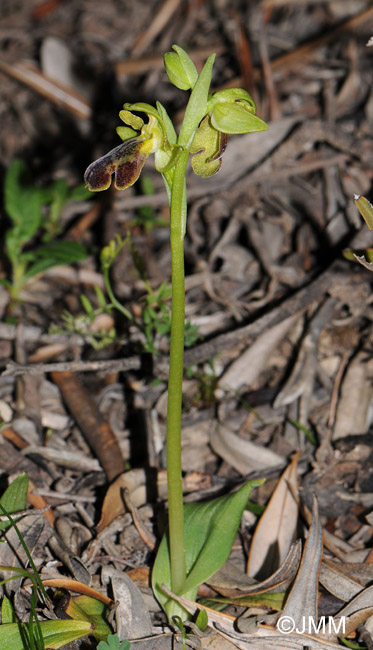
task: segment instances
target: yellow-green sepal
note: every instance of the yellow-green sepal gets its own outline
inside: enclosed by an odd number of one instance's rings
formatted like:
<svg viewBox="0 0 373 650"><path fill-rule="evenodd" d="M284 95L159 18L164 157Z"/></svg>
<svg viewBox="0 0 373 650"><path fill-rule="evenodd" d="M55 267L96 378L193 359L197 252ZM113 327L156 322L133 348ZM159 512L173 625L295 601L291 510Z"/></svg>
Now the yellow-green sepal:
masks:
<svg viewBox="0 0 373 650"><path fill-rule="evenodd" d="M214 106L211 112L211 122L214 127L223 133L230 134L239 134L266 131L268 128L268 124L253 114L251 106L240 102L217 102Z"/></svg>
<svg viewBox="0 0 373 650"><path fill-rule="evenodd" d="M210 93L208 103L208 112L218 103L230 103L239 102L245 104L246 108L251 112L255 114L256 112L256 105L250 94L246 90L239 88L228 88L216 92Z"/></svg>

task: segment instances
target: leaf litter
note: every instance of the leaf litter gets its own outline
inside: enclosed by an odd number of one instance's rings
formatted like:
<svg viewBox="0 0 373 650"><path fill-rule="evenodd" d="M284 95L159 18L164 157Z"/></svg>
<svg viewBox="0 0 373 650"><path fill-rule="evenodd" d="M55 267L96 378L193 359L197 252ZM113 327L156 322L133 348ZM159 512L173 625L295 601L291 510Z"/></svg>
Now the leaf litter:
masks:
<svg viewBox="0 0 373 650"><path fill-rule="evenodd" d="M203 323L206 338L186 351L183 463L186 500L202 502L235 489L245 478L267 480L253 495L227 563L200 588L198 605L183 603L193 611L209 601L210 634L188 639L203 648L341 648L336 635L280 634L276 626L280 616L291 616L301 627L302 616L346 618L346 636L371 648L372 587L370 510L373 504L371 424L371 294L369 249L373 239L357 213L359 204L369 217L372 180L372 97L370 61L367 48L372 11L368 2L288 3L218 3L214 11L205 3L159 3L155 15L153 3L99 3L22 3L0 5L3 49L0 64L4 104L0 159L4 172L16 158L26 159L39 188L66 177L70 186L79 184L86 164L105 149L117 109L130 97L158 98L176 114L184 106L181 94L171 98L161 74L162 54L175 40L189 43L191 56L200 64L212 50L220 52L215 87L249 83L264 116L277 115L267 133L230 139L220 173L203 183L190 174L191 220L187 240L187 319ZM39 516L24 515L18 524L42 577L71 591L78 581L120 601L115 628L138 649L182 647L169 630L150 591L151 541L159 540L164 527L164 415L167 339L158 337L160 354L149 367L140 355L139 341L132 329L116 323L119 339L96 351L90 344L92 332L67 333L63 327L62 310L81 316L80 293L96 306L95 284L104 288L94 254L85 260L29 279L13 315L18 327L6 322L9 298L6 288L0 284L0 357L4 372L0 378L0 410L6 425L0 430L0 467L3 487L25 470L32 480L30 503L42 510ZM76 240L91 252L129 229L134 247L145 263L147 279L155 289L170 276L167 229L138 225L144 206L154 221L167 219L167 198L154 176L154 194L114 193L92 219L88 202L82 198L61 212L63 240ZM112 272L116 295L136 314L141 309L145 288L130 254L124 251ZM0 549L1 565L28 565L15 533L7 529ZM29 604L18 579L3 586L25 618ZM342 258L346 246L366 265L367 269ZM67 398L56 370L63 371L75 404ZM2 252L1 278L9 277L7 263ZM310 444L301 426L312 432L317 446ZM99 118L94 130L91 126L93 104ZM106 70L112 73L112 85L105 91ZM115 454L103 447L110 440Z"/></svg>

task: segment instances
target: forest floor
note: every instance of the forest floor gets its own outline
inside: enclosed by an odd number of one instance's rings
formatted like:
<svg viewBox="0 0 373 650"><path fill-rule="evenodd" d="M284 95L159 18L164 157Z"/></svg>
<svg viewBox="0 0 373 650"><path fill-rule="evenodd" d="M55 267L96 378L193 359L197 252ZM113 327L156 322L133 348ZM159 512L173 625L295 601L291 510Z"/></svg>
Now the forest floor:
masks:
<svg viewBox="0 0 373 650"><path fill-rule="evenodd" d="M254 594L251 585L268 578L278 569L296 537L306 538L313 495L317 497L325 549L320 576L321 549L313 567L319 601L318 616L334 615L372 583L373 467L372 431L373 325L371 274L345 251L370 249L373 240L354 203L355 194L372 198L373 160L373 104L372 59L373 9L369 0L158 1L96 0L1 0L0 5L0 171L5 200L1 210L0 305L0 471L1 493L20 472L28 473L30 513L18 525L43 579L72 578L119 602L113 624L121 639L147 638L132 647L168 650L173 642L165 618L150 589L149 574L164 527L167 494L165 484L165 431L167 392L170 262L168 198L150 158L140 180L124 192L115 190L89 195L80 187L88 164L120 143L115 130L123 102L161 102L179 126L188 94L170 85L163 67L163 55L176 42L189 53L199 71L210 52L217 52L212 88L241 87L249 91L257 105L257 114L270 124L268 132L229 137L220 172L207 180L188 173L188 216L186 240L186 318L189 330L185 359L182 458L186 501L203 500L229 492L248 479L267 479L250 497L260 508L273 501L268 520L246 510L226 571L200 588L200 598ZM44 242L75 242L86 249L80 259L25 278ZM112 268L111 285L116 298L142 327L137 327L109 304L100 263L100 250L118 235L128 239ZM291 645L240 637L238 624L234 639L200 640L201 648L303 648L309 643L295 638ZM368 614L373 612L373 596L369 591L353 610L367 612L350 631L350 640L373 648ZM254 604L233 602L224 612L236 617L265 616L274 609L264 598ZM28 597L19 580L3 585L20 619L28 617ZM1 565L20 566L24 559L13 529L0 549ZM87 637L64 647L92 649L97 641ZM8 210L12 202L25 208L20 225ZM295 573L270 586L276 592L289 585ZM35 201L41 216L34 230L23 225L34 218ZM14 239L23 227L26 232L14 256ZM12 185L10 169L23 171ZM53 616L41 607L40 619ZM127 579L139 588L133 595Z"/></svg>

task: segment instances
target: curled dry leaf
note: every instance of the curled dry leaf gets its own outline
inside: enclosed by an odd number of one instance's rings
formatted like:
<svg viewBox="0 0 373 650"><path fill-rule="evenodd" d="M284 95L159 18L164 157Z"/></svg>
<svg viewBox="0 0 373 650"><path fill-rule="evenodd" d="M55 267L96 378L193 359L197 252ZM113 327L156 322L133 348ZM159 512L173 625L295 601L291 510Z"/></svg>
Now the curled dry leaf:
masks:
<svg viewBox="0 0 373 650"><path fill-rule="evenodd" d="M336 301L334 298L329 298L320 308L313 317L309 325L307 333L301 343L296 363L287 382L276 398L274 404L274 408L290 404L299 397L312 391L312 389L317 368L317 353L320 336L325 325L330 321Z"/></svg>
<svg viewBox="0 0 373 650"><path fill-rule="evenodd" d="M217 631L218 634L225 639L232 642L234 647L243 650L302 650L305 646L313 650L341 650L341 646L324 638L319 638L308 635L303 635L293 632L289 634L280 634L276 627L272 625L262 624L258 624L253 631L246 633L237 632L236 625L238 620L234 617L214 610L205 606L201 603L197 603L184 597L176 596L164 586L161 588L171 597L184 607L189 613L193 614L198 610L203 609L207 615L209 627ZM220 649L220 644L215 647Z"/></svg>
<svg viewBox="0 0 373 650"><path fill-rule="evenodd" d="M347 370L342 386L340 400L337 409L336 419L333 434L333 441L349 435L355 435L366 433L369 427L370 411L370 407L373 393L366 360L366 354L361 352L352 360Z"/></svg>
<svg viewBox="0 0 373 650"><path fill-rule="evenodd" d="M337 563L324 559L321 566L320 575L320 582L325 589L341 600L348 602L363 590L363 585L355 579L352 578L345 570L344 565L338 565Z"/></svg>
<svg viewBox="0 0 373 650"><path fill-rule="evenodd" d="M243 385L250 386L265 367L267 361L270 355L279 344L291 327L299 317L302 312L298 313L287 318L267 330L256 339L256 341L233 362L219 380L219 386L223 388L226 387L231 390L239 390Z"/></svg>
<svg viewBox="0 0 373 650"><path fill-rule="evenodd" d="M281 615L289 617L300 630L304 617L311 617L315 622L317 619L317 613L318 583L321 559L322 555L322 531L318 511L317 501L314 496L313 509L313 519L305 545L302 557L300 568L290 593L287 599L285 607Z"/></svg>
<svg viewBox="0 0 373 650"><path fill-rule="evenodd" d="M36 555L38 549L46 545L47 541L51 534L51 527L41 513L36 515L27 515L23 517L17 522L17 526L23 538L23 542L27 547L31 555ZM1 544L1 563L3 566L16 567L24 567L28 565L28 558L15 530L12 526L6 533L5 538L7 543ZM8 593L18 590L20 583L23 579L23 577L13 579L5 586ZM14 574L10 573L5 573L5 578Z"/></svg>
<svg viewBox="0 0 373 650"><path fill-rule="evenodd" d="M265 580L258 582L246 575L241 573L234 564L230 565L228 560L226 564L207 581L207 584L212 587L222 595L228 598L241 598L245 596L261 594L275 590L278 591L280 587L285 590L295 576L299 567L301 555L301 541L297 540L291 547L286 557L278 570Z"/></svg>
<svg viewBox="0 0 373 650"><path fill-rule="evenodd" d="M338 612L337 619L340 618L345 617L345 632L346 636L352 633L359 625L367 620L373 613L373 586L372 586L365 589L360 593L351 601Z"/></svg>
<svg viewBox="0 0 373 650"><path fill-rule="evenodd" d="M239 472L243 475L246 475L253 471L280 466L284 463L283 458L274 452L242 438L222 425L218 424L212 428L211 432L210 443L214 451Z"/></svg>
<svg viewBox="0 0 373 650"><path fill-rule="evenodd" d="M283 473L275 490L256 528L250 549L247 570L249 576L265 578L275 571L284 560L296 536L298 517L298 503L295 497L298 493L297 470L298 453L296 454L290 464Z"/></svg>
<svg viewBox="0 0 373 650"><path fill-rule="evenodd" d="M117 606L115 611L115 615L117 626L117 632L120 639L136 639L146 637L151 635L152 629L149 611L146 606L140 590L134 582L127 576L125 572L117 570L112 567L103 567L102 576L104 583L111 583L112 592Z"/></svg>
<svg viewBox="0 0 373 650"><path fill-rule="evenodd" d="M34 445L29 445L21 451L22 454L27 455L35 454L62 467L66 467L70 469L85 472L96 472L103 471L97 459L88 457L82 453L73 452L67 449L58 449L50 447L45 447Z"/></svg>
<svg viewBox="0 0 373 650"><path fill-rule="evenodd" d="M145 470L141 469L134 469L120 475L108 489L105 496L102 508L100 520L97 527L99 533L117 517L125 512L125 507L123 497L123 491L127 490L130 496L132 504L136 507L146 504L146 481Z"/></svg>

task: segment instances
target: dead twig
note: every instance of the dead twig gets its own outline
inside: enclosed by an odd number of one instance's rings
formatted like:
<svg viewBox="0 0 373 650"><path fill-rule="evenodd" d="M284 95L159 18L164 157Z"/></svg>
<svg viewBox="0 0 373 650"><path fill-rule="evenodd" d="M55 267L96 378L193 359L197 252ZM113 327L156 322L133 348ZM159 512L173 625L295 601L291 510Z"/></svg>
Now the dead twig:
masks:
<svg viewBox="0 0 373 650"><path fill-rule="evenodd" d="M101 415L98 410L96 405L87 391L78 380L75 374L68 372L52 372L51 375L52 380L59 388L67 406L77 423L88 443L99 460L109 482L110 482L123 472L123 461L121 451L117 440L107 422L104 422Z"/></svg>
<svg viewBox="0 0 373 650"><path fill-rule="evenodd" d="M12 362L7 363L6 370L1 374L4 376L18 376L26 374L37 375L53 372L106 372L119 371L138 370L141 366L141 361L140 357L133 357L126 359L120 359L100 361L80 361L64 362L46 363L22 365Z"/></svg>
<svg viewBox="0 0 373 650"><path fill-rule="evenodd" d="M39 94L55 104L64 108L79 118L90 119L91 115L91 107L85 98L72 89L57 82L51 79L42 73L31 63L19 62L12 65L0 60L0 70L9 76L19 81L39 93Z"/></svg>

